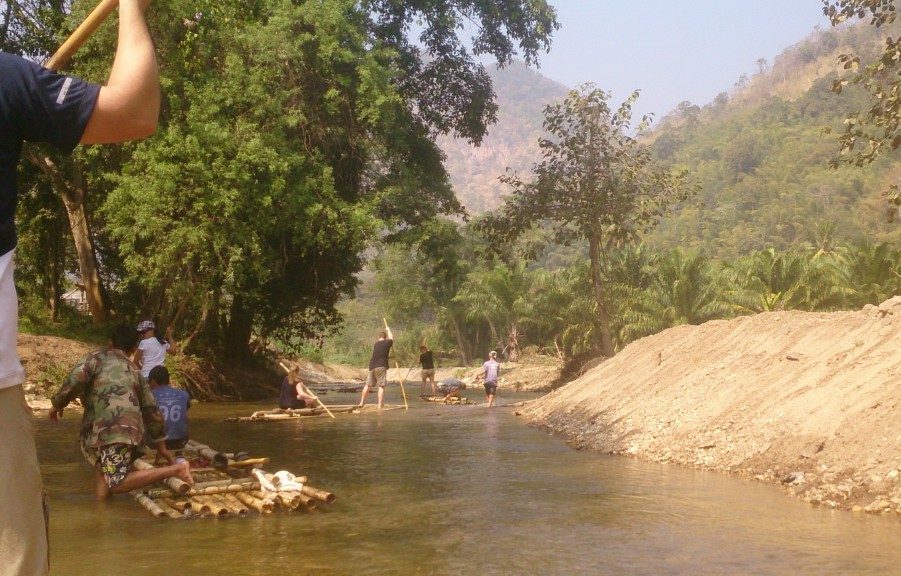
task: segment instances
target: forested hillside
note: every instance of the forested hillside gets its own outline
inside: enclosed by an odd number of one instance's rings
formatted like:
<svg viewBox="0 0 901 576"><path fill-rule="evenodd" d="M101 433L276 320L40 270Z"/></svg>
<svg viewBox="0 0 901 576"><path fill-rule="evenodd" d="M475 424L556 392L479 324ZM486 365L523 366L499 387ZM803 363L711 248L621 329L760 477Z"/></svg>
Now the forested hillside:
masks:
<svg viewBox="0 0 901 576"><path fill-rule="evenodd" d="M689 169L699 186L699 194L676 215L664 221L650 238L652 244L666 249L677 246L702 248L709 256L729 258L768 247L783 249L803 244L826 248L837 242L867 238L876 242L901 240L901 226L887 222L888 205L881 193L901 176L901 157L889 155L866 167L829 167L840 151L837 135L848 112L869 107L860 90L831 91L833 79L841 75L837 57L846 50L870 55L878 42L871 26L863 25L819 31L782 53L769 68L762 60L757 75L740 78L731 94L723 93L703 108L686 102L664 119L653 136L655 153L662 160Z"/></svg>

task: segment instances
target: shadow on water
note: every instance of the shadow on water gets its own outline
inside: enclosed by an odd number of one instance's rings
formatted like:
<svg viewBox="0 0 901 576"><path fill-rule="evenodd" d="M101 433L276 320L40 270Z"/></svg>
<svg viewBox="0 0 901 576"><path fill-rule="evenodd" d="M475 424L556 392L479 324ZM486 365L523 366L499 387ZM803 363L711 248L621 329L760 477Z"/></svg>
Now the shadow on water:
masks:
<svg viewBox="0 0 901 576"><path fill-rule="evenodd" d="M877 575L901 574L901 523L892 518L865 517L815 508L787 497L773 487L721 475L572 450L558 439L522 425L506 407L487 411L483 406L446 406L411 401L411 409L271 423L230 423L223 419L267 407L256 404L201 405L191 410L192 436L224 451L240 450L272 457L268 470L285 469L308 476L311 485L335 492L338 502L320 513L276 514L229 520L168 521L153 519L125 496L108 503L95 503L91 496L91 471L81 462L76 445L78 416L70 413L61 427L38 421L38 440L46 486L52 502L51 543L53 574L77 576L91 574L269 575L288 570L327 575L408 574L610 574L647 575L760 574ZM353 402L354 397L333 394L335 403Z"/></svg>

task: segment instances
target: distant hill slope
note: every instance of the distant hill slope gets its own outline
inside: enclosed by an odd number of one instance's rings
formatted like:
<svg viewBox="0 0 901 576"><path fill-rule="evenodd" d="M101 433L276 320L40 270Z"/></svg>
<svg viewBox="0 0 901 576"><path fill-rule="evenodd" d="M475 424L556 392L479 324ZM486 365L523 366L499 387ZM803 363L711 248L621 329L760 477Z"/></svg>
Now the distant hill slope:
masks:
<svg viewBox="0 0 901 576"><path fill-rule="evenodd" d="M827 249L835 242L868 238L877 241L901 242L901 225L886 223L887 204L880 193L901 177L901 156L894 153L865 168L850 167L830 168L829 163L838 153L837 135L848 112L868 109L867 96L859 90L847 90L839 96L831 91L832 80L842 73L837 64L838 55L849 50L862 55L870 53L885 35L898 35L901 25L879 33L866 23L841 29L819 31L784 51L770 68L740 79L731 93L723 93L702 109L687 102L663 119L651 138L656 155L663 161L687 168L700 186L700 192L679 214L669 218L651 235L652 243L664 248L683 246L702 248L711 255L730 257L771 246L782 248L805 243Z"/></svg>
<svg viewBox="0 0 901 576"><path fill-rule="evenodd" d="M507 192L498 180L508 167L518 171L528 171L540 157L537 141L542 134L543 109L547 105L562 99L568 91L566 87L545 77L521 63L514 63L506 68L490 70L499 107L498 122L491 126L480 147L474 148L465 141L444 137L438 140L438 144L447 155L446 165L458 197L471 213L479 213L498 207L501 203L500 197Z"/></svg>

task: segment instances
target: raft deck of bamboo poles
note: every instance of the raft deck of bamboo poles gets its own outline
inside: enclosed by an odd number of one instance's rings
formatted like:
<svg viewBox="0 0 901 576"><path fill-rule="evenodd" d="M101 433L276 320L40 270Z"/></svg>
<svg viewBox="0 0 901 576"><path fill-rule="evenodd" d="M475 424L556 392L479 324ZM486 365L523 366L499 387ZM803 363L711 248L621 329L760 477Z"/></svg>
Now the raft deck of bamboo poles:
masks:
<svg viewBox="0 0 901 576"><path fill-rule="evenodd" d="M172 479L132 492L134 499L155 517L177 519L195 517L211 517L215 518L244 517L254 514L266 515L277 511L293 512L300 511L311 512L323 504L333 504L336 498L333 493L306 485L307 477L280 473L270 474L262 470L262 465L268 462L268 457L235 461L232 455L220 453L200 443L192 441L184 448L183 456L190 461L216 464L197 468L192 465L193 487L177 479ZM154 465L142 458L135 462L137 469L149 469Z"/></svg>
<svg viewBox="0 0 901 576"><path fill-rule="evenodd" d="M228 422L260 422L283 421L327 415L326 410L321 406L316 407L297 409L279 409L256 411L249 416L229 417L224 420ZM354 404L346 405L329 405L329 410L335 414L345 413L350 414L370 413L379 411L377 404L366 404L362 406ZM382 411L405 408L403 405L386 404L382 406Z"/></svg>
<svg viewBox="0 0 901 576"><path fill-rule="evenodd" d="M465 397L451 397L446 399L442 396L421 396L421 399L428 402L447 404L458 405L470 405L475 403Z"/></svg>

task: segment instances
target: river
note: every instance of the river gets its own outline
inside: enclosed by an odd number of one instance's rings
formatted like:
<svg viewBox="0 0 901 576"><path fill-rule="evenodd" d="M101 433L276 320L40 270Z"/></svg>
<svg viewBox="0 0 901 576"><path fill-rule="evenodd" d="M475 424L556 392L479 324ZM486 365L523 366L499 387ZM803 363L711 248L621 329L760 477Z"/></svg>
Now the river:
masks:
<svg viewBox="0 0 901 576"><path fill-rule="evenodd" d="M335 492L338 502L315 513L278 513L241 519L155 520L126 496L101 504L92 499L92 475L77 451L78 412L68 411L61 426L38 420L38 446L51 507L51 574L62 576L99 575L271 575L286 573L329 575L403 574L410 575L608 574L613 575L901 575L901 522L896 518L865 516L813 507L789 497L774 487L739 478L575 450L554 437L521 424L508 407L446 406L415 401L405 410L267 423L226 423L224 418L270 407L257 404L202 404L191 409L191 436L218 449L271 457L268 471L283 469L308 476L310 485ZM357 397L332 394L334 403L352 403Z"/></svg>

